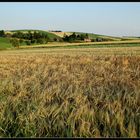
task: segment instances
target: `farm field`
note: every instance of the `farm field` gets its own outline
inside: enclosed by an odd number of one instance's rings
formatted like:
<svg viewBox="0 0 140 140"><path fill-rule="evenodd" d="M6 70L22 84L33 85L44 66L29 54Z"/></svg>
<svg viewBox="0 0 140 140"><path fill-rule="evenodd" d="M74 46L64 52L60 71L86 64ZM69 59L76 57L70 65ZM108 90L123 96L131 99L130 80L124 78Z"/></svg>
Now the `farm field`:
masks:
<svg viewBox="0 0 140 140"><path fill-rule="evenodd" d="M96 45L105 45L105 47L107 47L111 45L112 47L116 47L113 45L118 45L120 47L122 45L131 46L129 45L133 46L136 45L140 45L140 40L138 39L139 40L135 40L119 41L112 41L102 42L98 42L82 43L71 43L63 42L61 43L53 42L46 44L37 45L33 45L27 46L28 45L22 46L19 47L22 48L43 48L47 47L45 48L52 47L61 47L68 46L70 47L75 46L73 47L77 46L81 46L79 47L84 46L82 47L88 46L93 47L95 46L96 48Z"/></svg>
<svg viewBox="0 0 140 140"><path fill-rule="evenodd" d="M140 137L140 77L140 48L138 44L123 44L122 47L115 46L110 47L106 46L97 48L92 46L85 47L77 46L65 47L65 46L53 48L35 48L12 50L6 50L0 51L0 137Z"/></svg>
<svg viewBox="0 0 140 140"><path fill-rule="evenodd" d="M140 31L140 20L139 16L140 10L140 3L102 3L90 3L86 2L76 3L71 2L53 3L36 3L38 2L22 3L17 2L15 3L0 3L0 10L1 17L0 28L0 138L91 138L140 138Z"/></svg>

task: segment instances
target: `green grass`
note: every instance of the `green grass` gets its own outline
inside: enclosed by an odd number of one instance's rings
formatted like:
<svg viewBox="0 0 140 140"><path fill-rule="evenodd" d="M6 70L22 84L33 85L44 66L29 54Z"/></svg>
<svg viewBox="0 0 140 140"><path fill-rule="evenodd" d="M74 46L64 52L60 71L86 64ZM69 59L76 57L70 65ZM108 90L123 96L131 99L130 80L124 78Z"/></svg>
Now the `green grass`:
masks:
<svg viewBox="0 0 140 140"><path fill-rule="evenodd" d="M6 38L0 37L0 50L7 49L7 48L11 48L12 46L12 44L10 42L8 38Z"/></svg>

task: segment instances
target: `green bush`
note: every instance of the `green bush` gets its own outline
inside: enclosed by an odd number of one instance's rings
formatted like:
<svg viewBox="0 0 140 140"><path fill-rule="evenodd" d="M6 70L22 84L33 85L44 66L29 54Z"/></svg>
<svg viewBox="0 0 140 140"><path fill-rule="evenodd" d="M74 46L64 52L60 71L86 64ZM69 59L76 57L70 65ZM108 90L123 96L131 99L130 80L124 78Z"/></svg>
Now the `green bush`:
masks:
<svg viewBox="0 0 140 140"><path fill-rule="evenodd" d="M11 43L13 47L19 48L20 44L19 40L17 39L11 39L10 42Z"/></svg>
<svg viewBox="0 0 140 140"><path fill-rule="evenodd" d="M30 40L26 40L26 44L29 45L31 45L31 41Z"/></svg>

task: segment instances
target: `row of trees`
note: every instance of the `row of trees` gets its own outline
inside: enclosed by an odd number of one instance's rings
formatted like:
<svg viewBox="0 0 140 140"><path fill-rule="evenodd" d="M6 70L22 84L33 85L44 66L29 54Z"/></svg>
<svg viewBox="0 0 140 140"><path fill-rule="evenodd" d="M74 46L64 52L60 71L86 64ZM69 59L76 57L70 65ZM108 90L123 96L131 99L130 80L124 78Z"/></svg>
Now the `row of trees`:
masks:
<svg viewBox="0 0 140 140"><path fill-rule="evenodd" d="M67 42L80 42L86 40L84 39L89 39L89 35L87 33L85 34L79 34L73 33L73 34L69 36L65 34L64 35L63 40ZM99 42L108 41L112 41L114 40L110 38L106 38L96 37L97 38L93 38L92 37L91 42Z"/></svg>
<svg viewBox="0 0 140 140"><path fill-rule="evenodd" d="M30 31L26 33L23 33L19 31L19 32L14 33L12 36L13 38L17 38L25 40L29 40L31 44L32 43L38 43L42 44L43 43L47 43L49 40L49 38L47 34L42 32L35 32L37 31L33 32Z"/></svg>
<svg viewBox="0 0 140 140"><path fill-rule="evenodd" d="M63 32L60 30L50 30L50 32Z"/></svg>
<svg viewBox="0 0 140 140"><path fill-rule="evenodd" d="M88 39L89 38L88 34L78 34L78 35L74 33L73 34L69 36L65 34L64 35L63 40L67 42L74 42L83 41L84 39Z"/></svg>
<svg viewBox="0 0 140 140"><path fill-rule="evenodd" d="M11 33L5 33L4 30L1 30L0 33L0 37L6 37L10 39L10 43L15 47L17 47L23 44L29 45L34 44L46 44L50 39L47 34L43 32L39 32L35 31L33 32L29 31L25 33L23 32L17 31L19 32Z"/></svg>

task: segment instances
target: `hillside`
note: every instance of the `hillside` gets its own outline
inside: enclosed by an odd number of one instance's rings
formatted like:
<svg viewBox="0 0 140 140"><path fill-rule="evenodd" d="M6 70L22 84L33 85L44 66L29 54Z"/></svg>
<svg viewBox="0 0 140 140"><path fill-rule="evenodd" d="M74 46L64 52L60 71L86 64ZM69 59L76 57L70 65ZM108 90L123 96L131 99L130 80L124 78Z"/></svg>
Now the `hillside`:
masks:
<svg viewBox="0 0 140 140"><path fill-rule="evenodd" d="M13 47L12 46L8 38L6 38L0 37L0 50L5 49Z"/></svg>
<svg viewBox="0 0 140 140"><path fill-rule="evenodd" d="M52 41L56 38L57 39L61 39L61 37L52 33L48 32L49 31L37 30L14 30L10 31L7 31L13 33L21 31L20 32L26 33L30 31L31 32L36 32L34 31L47 34L48 36Z"/></svg>
<svg viewBox="0 0 140 140"><path fill-rule="evenodd" d="M90 33L76 32L75 33L80 35L83 34L88 34L89 38L92 39L100 38L105 39L109 39L111 41L119 41L123 38L118 37L114 37L105 35L96 34Z"/></svg>
<svg viewBox="0 0 140 140"><path fill-rule="evenodd" d="M68 36L72 34L72 32L48 32L54 34L60 37L64 37L64 34Z"/></svg>
<svg viewBox="0 0 140 140"><path fill-rule="evenodd" d="M46 34L48 38L47 37L47 42L44 42L45 39L43 38L45 37L39 38L39 36L37 41L36 37L34 42L30 42L33 40L28 38L32 38L33 37L26 36L26 37L21 39L20 41L21 41L19 45L21 47L30 47L41 46L39 47L46 46L67 46L70 42L70 45L76 45L72 43L77 43L73 41L65 40L63 38L65 33L68 36L74 33L74 32L61 32L37 30L33 30L32 29L28 30L8 30L4 32L7 34L13 34L17 32L28 33L30 31L31 33L36 32ZM116 37L104 35L89 33L79 32L75 32L75 34L78 35L84 35L88 34L88 36L92 42L88 42L93 44L91 45L100 44L105 44L103 43L111 44L117 42L117 44L119 43L123 43L123 41L129 41L124 43L133 43L134 40L136 42L134 43L139 43L138 37ZM8 36L6 37L1 37L0 40L0 47L1 51L3 49L12 48L12 45L9 40L10 40L11 36L6 35ZM87 42L83 41L78 43L82 43L83 44L75 44L78 45L88 45ZM40 39L44 39L43 41L41 41L39 39ZM15 38L18 38L16 35ZM100 40L97 40L98 39Z"/></svg>
<svg viewBox="0 0 140 140"><path fill-rule="evenodd" d="M47 34L49 38L53 41L55 39L62 39L64 35L65 34L69 36L70 35L74 33L74 32L53 32L41 30L10 30L12 31L7 31L7 33L14 33L19 31L25 33L29 32L28 31L32 32L37 31L35 32L45 33ZM89 33L79 32L75 32L77 35L86 34L88 34L89 38L92 39L100 38L104 39L108 39L110 41L116 41L127 40L131 40L140 39L137 37L117 37L104 35Z"/></svg>
<svg viewBox="0 0 140 140"><path fill-rule="evenodd" d="M75 32L77 35L85 34L89 34L88 35L90 39L94 39L98 38L107 39L111 41L116 41L127 40L131 40L140 39L137 37L128 37L130 36L126 37L117 37L104 35L89 33L79 32ZM74 33L74 32L49 32L60 37L63 37L65 33L67 36L68 36Z"/></svg>

